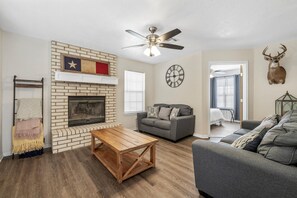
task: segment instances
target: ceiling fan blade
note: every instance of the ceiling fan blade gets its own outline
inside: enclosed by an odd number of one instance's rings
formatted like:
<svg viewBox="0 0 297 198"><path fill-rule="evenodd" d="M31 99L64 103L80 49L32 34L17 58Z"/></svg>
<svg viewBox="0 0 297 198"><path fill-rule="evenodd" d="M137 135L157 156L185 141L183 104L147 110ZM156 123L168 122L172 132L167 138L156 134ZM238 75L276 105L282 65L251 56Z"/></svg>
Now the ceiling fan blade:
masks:
<svg viewBox="0 0 297 198"><path fill-rule="evenodd" d="M158 37L157 41L160 42L166 41L167 40L179 34L180 32L181 34L181 30L180 30L176 28L177 29L175 29L164 34Z"/></svg>
<svg viewBox="0 0 297 198"><path fill-rule="evenodd" d="M226 74L226 72L224 71L214 71L213 73L221 75L224 74Z"/></svg>
<svg viewBox="0 0 297 198"><path fill-rule="evenodd" d="M159 46L160 47L174 49L181 50L185 47L183 46L177 45L165 43L160 43Z"/></svg>
<svg viewBox="0 0 297 198"><path fill-rule="evenodd" d="M141 47L147 45L145 44L137 44L139 45L135 45L124 47L121 48L123 49L136 47Z"/></svg>
<svg viewBox="0 0 297 198"><path fill-rule="evenodd" d="M131 34L132 35L141 39L146 39L146 37L132 30L125 30L126 32Z"/></svg>
<svg viewBox="0 0 297 198"><path fill-rule="evenodd" d="M178 41L178 40L174 38L170 38L166 40L169 41L174 41L174 42Z"/></svg>

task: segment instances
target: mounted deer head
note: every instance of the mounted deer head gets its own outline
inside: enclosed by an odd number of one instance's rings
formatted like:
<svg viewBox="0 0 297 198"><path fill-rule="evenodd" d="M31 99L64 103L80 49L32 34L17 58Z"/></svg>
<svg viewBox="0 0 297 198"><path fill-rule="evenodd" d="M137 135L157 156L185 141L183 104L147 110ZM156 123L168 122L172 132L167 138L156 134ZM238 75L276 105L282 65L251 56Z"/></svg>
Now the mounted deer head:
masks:
<svg viewBox="0 0 297 198"><path fill-rule="evenodd" d="M285 55L285 51L286 53L287 49L285 45L281 44L282 53L278 52L277 51L278 55L274 56L271 56L271 52L268 56L266 53L268 46L263 50L262 54L264 55L264 59L268 61L269 61L267 77L269 84L280 84L280 83L284 84L285 82L286 75L286 71L279 63L280 59L282 59Z"/></svg>

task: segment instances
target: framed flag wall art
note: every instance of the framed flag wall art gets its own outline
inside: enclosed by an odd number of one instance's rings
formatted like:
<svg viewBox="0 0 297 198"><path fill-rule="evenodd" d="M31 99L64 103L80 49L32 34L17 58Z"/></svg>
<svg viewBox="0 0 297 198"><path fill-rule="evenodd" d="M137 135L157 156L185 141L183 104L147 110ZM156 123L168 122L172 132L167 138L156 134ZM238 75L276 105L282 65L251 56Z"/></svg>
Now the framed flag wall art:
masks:
<svg viewBox="0 0 297 198"><path fill-rule="evenodd" d="M107 62L99 61L91 59L86 59L78 57L66 55L62 55L62 63L61 63L63 72L64 71L71 72L76 72L89 74L102 75L109 75L109 63Z"/></svg>

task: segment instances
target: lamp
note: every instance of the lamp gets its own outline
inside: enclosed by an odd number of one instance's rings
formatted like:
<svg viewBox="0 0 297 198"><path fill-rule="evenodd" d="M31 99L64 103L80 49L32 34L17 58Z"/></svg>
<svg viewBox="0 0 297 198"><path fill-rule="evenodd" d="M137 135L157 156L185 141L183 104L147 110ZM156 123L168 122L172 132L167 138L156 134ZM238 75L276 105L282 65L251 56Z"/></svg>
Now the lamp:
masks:
<svg viewBox="0 0 297 198"><path fill-rule="evenodd" d="M286 94L285 94L279 98L275 101L275 113L282 116L283 115L288 111L292 110L297 109L297 98L289 94L287 90Z"/></svg>
<svg viewBox="0 0 297 198"><path fill-rule="evenodd" d="M149 46L149 47L145 49L144 54L147 56L151 56L151 57L155 56L159 56L161 54L157 47L154 45L153 45Z"/></svg>

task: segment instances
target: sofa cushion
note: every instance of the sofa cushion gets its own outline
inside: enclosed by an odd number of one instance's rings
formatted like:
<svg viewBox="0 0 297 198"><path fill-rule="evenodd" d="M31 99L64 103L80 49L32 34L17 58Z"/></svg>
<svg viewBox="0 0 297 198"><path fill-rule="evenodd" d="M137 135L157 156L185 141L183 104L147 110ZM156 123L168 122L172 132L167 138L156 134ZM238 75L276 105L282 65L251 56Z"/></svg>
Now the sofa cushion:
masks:
<svg viewBox="0 0 297 198"><path fill-rule="evenodd" d="M159 119L153 118L143 118L141 121L141 123L149 126L155 126L155 121Z"/></svg>
<svg viewBox="0 0 297 198"><path fill-rule="evenodd" d="M258 148L258 153L262 154L265 158L279 162L283 164L291 165L293 164L297 164L297 110L293 110L286 113L278 124L267 132L263 139Z"/></svg>
<svg viewBox="0 0 297 198"><path fill-rule="evenodd" d="M155 107L157 106L161 108L162 107L167 107L167 108L171 106L169 104L161 103L156 103L158 104L154 104L154 108Z"/></svg>
<svg viewBox="0 0 297 198"><path fill-rule="evenodd" d="M175 106L171 111L170 116L170 120L177 117L179 114L180 109L179 108L175 108Z"/></svg>
<svg viewBox="0 0 297 198"><path fill-rule="evenodd" d="M252 130L246 129L240 128L242 129L238 129L238 130L234 132L234 134L243 135L244 135Z"/></svg>
<svg viewBox="0 0 297 198"><path fill-rule="evenodd" d="M190 106L182 104L173 104L169 106L173 108L176 107L174 108L179 108L180 110L180 116L186 116L193 115L193 110Z"/></svg>
<svg viewBox="0 0 297 198"><path fill-rule="evenodd" d="M154 124L155 126L155 127L167 130L169 130L171 125L171 122L167 120L156 120Z"/></svg>
<svg viewBox="0 0 297 198"><path fill-rule="evenodd" d="M236 134L233 134L229 135L221 139L220 142L229 143L227 144L232 144L234 141L240 137L242 136L237 134Z"/></svg>
<svg viewBox="0 0 297 198"><path fill-rule="evenodd" d="M159 107L157 106L153 107L149 106L147 110L147 117L150 118L158 118L159 111Z"/></svg>
<svg viewBox="0 0 297 198"><path fill-rule="evenodd" d="M159 112L159 118L163 120L169 120L169 118L172 108L161 107L160 111Z"/></svg>
<svg viewBox="0 0 297 198"><path fill-rule="evenodd" d="M247 150L255 152L257 151L257 148L267 131L278 123L278 115L274 114L265 118L261 123L261 124L251 131L243 135L239 138L234 141L231 145L232 146L236 148Z"/></svg>

